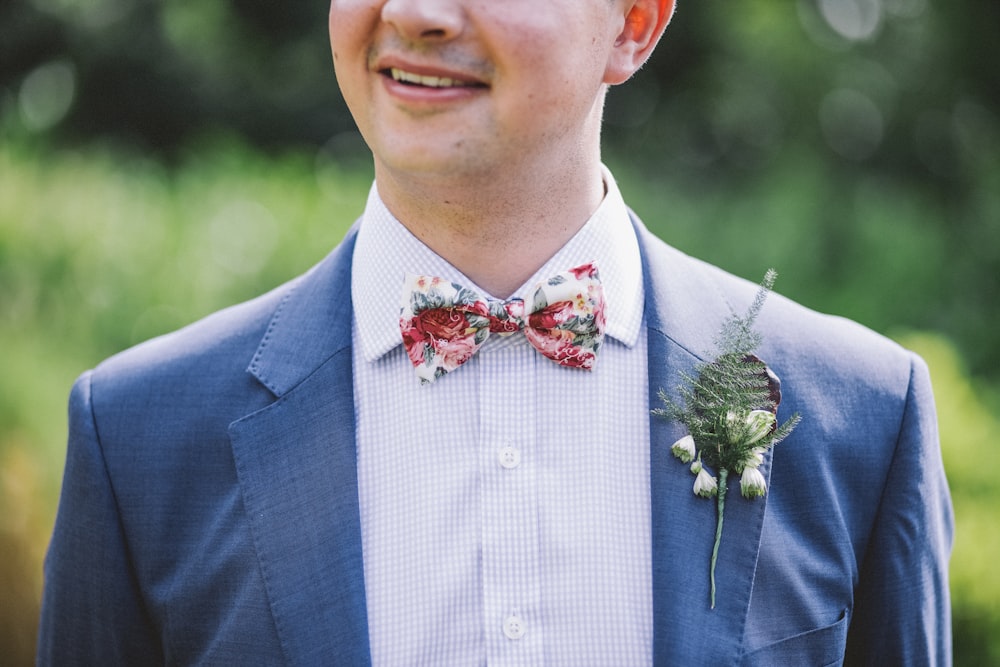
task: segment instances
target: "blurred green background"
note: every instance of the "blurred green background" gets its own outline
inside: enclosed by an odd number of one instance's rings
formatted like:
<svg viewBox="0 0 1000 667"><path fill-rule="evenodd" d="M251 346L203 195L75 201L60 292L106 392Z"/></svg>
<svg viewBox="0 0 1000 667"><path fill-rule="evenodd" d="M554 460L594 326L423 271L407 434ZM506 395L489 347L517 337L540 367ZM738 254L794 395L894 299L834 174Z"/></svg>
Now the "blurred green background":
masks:
<svg viewBox="0 0 1000 667"><path fill-rule="evenodd" d="M277 285L321 259L362 209L371 176L370 160L336 89L329 56L325 3L278 3L261 0L9 0L0 7L0 612L0 663L28 664L32 661L43 557L54 517L65 447L65 400L74 377L112 353ZM630 83L611 91L606 114L605 155L630 203L656 232L679 248L756 281L770 265L779 269L778 290L816 309L850 316L922 353L930 365L939 408L943 452L956 507L957 535L952 567L956 664L1000 664L1000 575L992 560L1000 554L998 460L1000 389L1000 75L1000 2L930 0L680 0L678 14L650 64Z"/></svg>

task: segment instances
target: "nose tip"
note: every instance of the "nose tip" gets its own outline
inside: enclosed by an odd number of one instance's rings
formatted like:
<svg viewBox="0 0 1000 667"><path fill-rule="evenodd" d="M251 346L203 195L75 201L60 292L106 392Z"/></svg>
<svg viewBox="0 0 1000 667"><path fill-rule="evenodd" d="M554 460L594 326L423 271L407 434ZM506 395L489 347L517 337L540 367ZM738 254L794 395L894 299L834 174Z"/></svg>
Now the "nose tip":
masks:
<svg viewBox="0 0 1000 667"><path fill-rule="evenodd" d="M461 33L464 19L460 6L453 0L388 0L382 5L381 17L384 22L394 27L399 34L406 39L414 42L427 41L447 41L453 39Z"/></svg>

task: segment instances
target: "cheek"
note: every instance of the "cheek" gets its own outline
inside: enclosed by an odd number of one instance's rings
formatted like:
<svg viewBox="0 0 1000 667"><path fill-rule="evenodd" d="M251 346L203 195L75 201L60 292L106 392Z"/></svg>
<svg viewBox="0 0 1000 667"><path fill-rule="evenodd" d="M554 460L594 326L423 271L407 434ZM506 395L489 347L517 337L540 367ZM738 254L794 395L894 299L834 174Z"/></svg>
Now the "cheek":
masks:
<svg viewBox="0 0 1000 667"><path fill-rule="evenodd" d="M512 30L506 32L507 41L503 49L497 48L498 58L506 61L508 74L515 73L529 84L539 100L584 95L593 90L603 78L608 54L607 35L600 33L594 23L578 17L576 21L568 21L546 15L546 20L541 19L529 25L512 26Z"/></svg>
<svg viewBox="0 0 1000 667"><path fill-rule="evenodd" d="M328 19L328 27L332 58L337 80L345 95L351 94L349 89L358 85L359 77L363 77L367 70L367 50L377 26L379 14L377 7L379 3L372 0L332 0Z"/></svg>
<svg viewBox="0 0 1000 667"><path fill-rule="evenodd" d="M332 0L328 16L328 28L330 40L335 56L347 55L352 46L370 37L378 21L379 15L379 2L372 0Z"/></svg>

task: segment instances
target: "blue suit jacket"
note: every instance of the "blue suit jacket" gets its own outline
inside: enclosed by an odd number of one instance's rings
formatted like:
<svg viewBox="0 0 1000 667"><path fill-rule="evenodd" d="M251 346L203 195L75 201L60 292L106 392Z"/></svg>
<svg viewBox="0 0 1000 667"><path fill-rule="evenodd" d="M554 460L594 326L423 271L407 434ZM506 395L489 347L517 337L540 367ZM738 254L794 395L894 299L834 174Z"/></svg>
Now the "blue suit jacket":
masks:
<svg viewBox="0 0 1000 667"><path fill-rule="evenodd" d="M79 378L71 396L69 447L60 509L47 561L39 653L40 664L222 664L367 665L368 641L356 475L349 287L353 234L307 275L262 297L120 354ZM773 294L758 320L766 339L759 353L782 379L784 398L779 419L797 410L804 418L792 436L774 449L760 469L769 480L769 495L751 502L731 493L717 568L718 606L709 609L708 561L715 529L715 505L692 494L692 475L668 450L682 432L678 425L651 417L651 473L655 654L656 665L824 665L842 662L887 665L950 663L950 622L946 572L952 532L951 508L940 456L928 373L917 357L850 321L816 314ZM637 222L645 274L651 408L659 388L676 388L681 374L707 353L724 317L747 308L756 287L682 254L654 238Z"/></svg>

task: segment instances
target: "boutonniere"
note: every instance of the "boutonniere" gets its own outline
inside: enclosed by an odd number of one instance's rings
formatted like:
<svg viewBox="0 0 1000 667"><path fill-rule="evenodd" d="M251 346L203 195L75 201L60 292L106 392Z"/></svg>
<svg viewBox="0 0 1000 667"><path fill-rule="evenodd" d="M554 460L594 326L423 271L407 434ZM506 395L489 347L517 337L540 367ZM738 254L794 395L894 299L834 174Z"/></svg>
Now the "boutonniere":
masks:
<svg viewBox="0 0 1000 667"><path fill-rule="evenodd" d="M724 323L715 341L718 354L713 360L696 365L694 375L684 373L678 390L680 401L675 401L662 389L658 393L665 406L654 410L654 414L682 423L689 433L671 446L671 453L690 467L695 477L693 492L698 496L717 499L717 518L715 539L710 562L711 608L715 606L715 569L722 532L728 482L731 474L739 474L741 494L750 500L767 493L766 481L758 469L767 450L790 434L801 418L796 414L779 426L776 415L781 396L779 380L755 353L762 338L753 325L772 287L777 274L773 269L767 272L755 298L745 316L732 315Z"/></svg>

